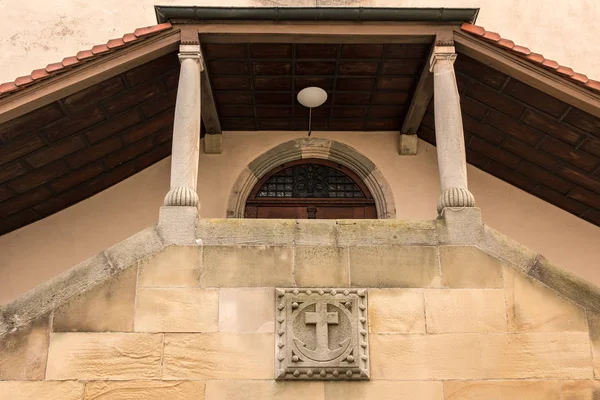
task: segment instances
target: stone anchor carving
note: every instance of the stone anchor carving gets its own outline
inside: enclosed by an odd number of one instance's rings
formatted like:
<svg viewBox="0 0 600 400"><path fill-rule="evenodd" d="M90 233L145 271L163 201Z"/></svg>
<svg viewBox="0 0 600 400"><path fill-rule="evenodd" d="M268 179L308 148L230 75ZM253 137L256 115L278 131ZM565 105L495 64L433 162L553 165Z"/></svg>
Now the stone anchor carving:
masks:
<svg viewBox="0 0 600 400"><path fill-rule="evenodd" d="M367 304L367 292L363 289L277 289L276 303L277 313L276 378L298 380L352 380L369 379Z"/></svg>
<svg viewBox="0 0 600 400"><path fill-rule="evenodd" d="M297 338L293 338L299 352L311 359L318 361L327 361L332 360L340 356L347 348L350 342L350 338L347 338L341 343L339 348L334 350L329 349L328 324L338 324L338 312L327 312L327 305L321 302L315 304L317 312L309 312L305 313L306 325L312 324L316 325L316 348L313 350L308 349L304 343Z"/></svg>

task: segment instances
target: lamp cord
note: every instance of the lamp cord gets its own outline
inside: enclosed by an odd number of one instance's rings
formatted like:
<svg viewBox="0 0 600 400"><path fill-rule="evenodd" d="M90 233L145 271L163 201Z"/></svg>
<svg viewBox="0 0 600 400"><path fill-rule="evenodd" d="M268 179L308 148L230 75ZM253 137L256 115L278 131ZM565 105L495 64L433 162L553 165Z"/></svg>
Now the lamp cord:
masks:
<svg viewBox="0 0 600 400"><path fill-rule="evenodd" d="M312 108L309 108L309 124L308 135L310 138L311 134L311 124L312 120L311 122L312 114Z"/></svg>

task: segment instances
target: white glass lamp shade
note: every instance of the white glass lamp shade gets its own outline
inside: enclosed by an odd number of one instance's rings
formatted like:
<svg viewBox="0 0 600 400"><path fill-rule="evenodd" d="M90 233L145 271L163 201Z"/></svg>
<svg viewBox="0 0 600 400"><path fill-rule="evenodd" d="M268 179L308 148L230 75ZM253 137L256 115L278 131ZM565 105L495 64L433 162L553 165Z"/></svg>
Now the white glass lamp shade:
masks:
<svg viewBox="0 0 600 400"><path fill-rule="evenodd" d="M299 103L306 107L310 108L314 108L319 106L323 104L327 99L327 93L322 89L318 87L307 87L299 92L297 96Z"/></svg>

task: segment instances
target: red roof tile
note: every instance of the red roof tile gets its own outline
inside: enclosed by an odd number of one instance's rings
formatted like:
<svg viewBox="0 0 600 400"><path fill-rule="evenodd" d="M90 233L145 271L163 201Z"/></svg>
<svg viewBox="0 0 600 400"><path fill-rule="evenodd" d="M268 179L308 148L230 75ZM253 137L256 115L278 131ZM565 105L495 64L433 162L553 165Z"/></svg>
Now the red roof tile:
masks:
<svg viewBox="0 0 600 400"><path fill-rule="evenodd" d="M483 27L467 23L462 23L461 30L467 33L480 38L514 54L524 58L534 64L545 68L551 70L558 75L568 80L576 83L596 92L600 92L600 82L589 79L586 75L574 72L570 67L563 66L552 60L547 59L541 54L531 52L527 47L516 45L513 41L503 38L498 34L494 32L488 32Z"/></svg>
<svg viewBox="0 0 600 400"><path fill-rule="evenodd" d="M101 44L103 45L96 45L92 47L91 52L95 55L96 55L107 52L110 50L108 46L105 44Z"/></svg>
<svg viewBox="0 0 600 400"><path fill-rule="evenodd" d="M169 23L162 23L164 24L160 24L152 26L141 28L139 28L134 31L134 35L139 38L151 35L162 31L171 28L171 24Z"/></svg>
<svg viewBox="0 0 600 400"><path fill-rule="evenodd" d="M66 67L70 67L79 63L80 61L74 56L70 57L67 57L62 60L62 65Z"/></svg>
<svg viewBox="0 0 600 400"><path fill-rule="evenodd" d="M18 89L17 85L13 82L9 82L1 84L0 85L0 94L2 94L12 92Z"/></svg>
<svg viewBox="0 0 600 400"><path fill-rule="evenodd" d="M84 63L93 60L137 42L144 40L146 38L172 28L171 22L137 29L134 33L125 34L122 38L109 40L106 44L102 44L94 46L89 50L80 51L74 56L64 58L61 62L49 64L45 68L33 70L30 75L23 76L18 78L13 82L7 82L0 85L0 97L32 85L36 83L36 81L57 75L71 68L75 68Z"/></svg>
<svg viewBox="0 0 600 400"><path fill-rule="evenodd" d="M30 75L26 75L28 76L23 76L16 79L14 82L16 85L17 86L21 86L26 85L34 81Z"/></svg>
<svg viewBox="0 0 600 400"><path fill-rule="evenodd" d="M122 39L118 38L120 39L113 39L108 41L107 45L109 49L112 49L124 46L125 44L125 43Z"/></svg>
<svg viewBox="0 0 600 400"><path fill-rule="evenodd" d="M48 73L52 73L60 70L64 68L61 62L57 63L53 63L46 66L46 70Z"/></svg>
<svg viewBox="0 0 600 400"><path fill-rule="evenodd" d="M31 77L34 81L42 79L50 76L50 74L44 69L35 69L30 75Z"/></svg>

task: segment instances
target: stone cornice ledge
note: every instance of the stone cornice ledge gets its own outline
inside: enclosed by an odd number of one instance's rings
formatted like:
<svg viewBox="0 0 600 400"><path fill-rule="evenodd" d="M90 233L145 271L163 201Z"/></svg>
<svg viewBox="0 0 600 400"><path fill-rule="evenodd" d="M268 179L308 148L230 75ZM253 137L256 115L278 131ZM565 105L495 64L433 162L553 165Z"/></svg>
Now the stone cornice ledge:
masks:
<svg viewBox="0 0 600 400"><path fill-rule="evenodd" d="M600 289L575 275L549 262L543 255L534 252L515 241L489 227L485 226L483 239L475 245L485 252L519 269L525 274L587 310L600 315Z"/></svg>
<svg viewBox="0 0 600 400"><path fill-rule="evenodd" d="M0 307L0 336L14 331L39 317L47 314L73 297L83 294L136 262L161 250L164 244L155 227L151 227L139 232L108 249L84 261L65 272L27 292L8 304Z"/></svg>

